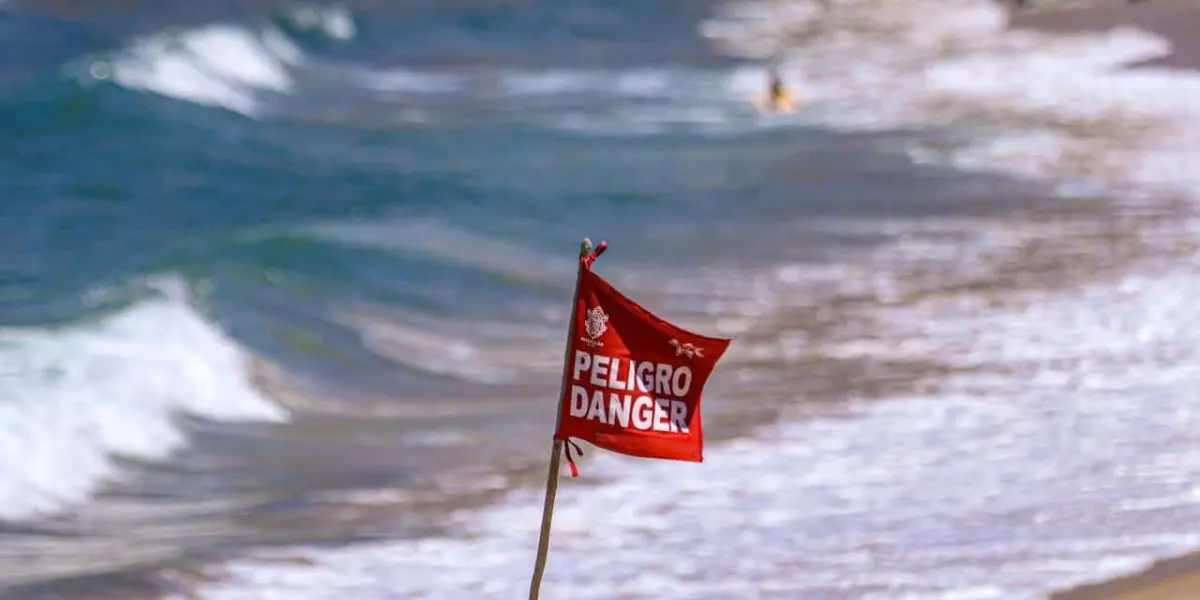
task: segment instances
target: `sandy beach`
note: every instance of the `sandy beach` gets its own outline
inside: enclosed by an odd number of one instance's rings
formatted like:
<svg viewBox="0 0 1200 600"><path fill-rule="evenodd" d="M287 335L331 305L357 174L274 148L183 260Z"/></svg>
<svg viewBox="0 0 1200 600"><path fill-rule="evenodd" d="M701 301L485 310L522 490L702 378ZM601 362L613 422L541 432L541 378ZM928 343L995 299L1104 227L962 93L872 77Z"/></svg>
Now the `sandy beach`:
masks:
<svg viewBox="0 0 1200 600"><path fill-rule="evenodd" d="M1155 0L1138 3L1103 2L1087 7L1048 8L1044 10L1021 11L1013 15L1011 25L1015 28L1060 32L1104 31L1124 27L1134 27L1154 32L1172 41L1172 51L1168 56L1131 65L1135 68L1150 66L1189 69L1200 69L1200 4L1192 0ZM1083 585L1055 593L1050 600L1194 600L1200 597L1200 551L1183 556L1162 560L1141 571L1122 577Z"/></svg>
<svg viewBox="0 0 1200 600"><path fill-rule="evenodd" d="M1193 600L1200 595L1200 553L1193 553L1186 556L1160 561L1146 570L1122 578L1085 585L1052 595L1051 600Z"/></svg>

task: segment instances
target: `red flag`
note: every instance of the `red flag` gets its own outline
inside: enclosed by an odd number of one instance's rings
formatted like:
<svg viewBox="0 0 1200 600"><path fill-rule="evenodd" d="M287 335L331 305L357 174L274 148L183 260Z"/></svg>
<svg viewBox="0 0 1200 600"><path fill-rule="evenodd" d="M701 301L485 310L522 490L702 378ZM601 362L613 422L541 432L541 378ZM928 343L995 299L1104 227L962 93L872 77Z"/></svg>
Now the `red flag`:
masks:
<svg viewBox="0 0 1200 600"><path fill-rule="evenodd" d="M558 428L554 439L564 441L573 476L578 473L571 455L572 438L585 440L601 448L631 456L697 462L702 462L703 435L700 405L703 387L731 340L704 336L683 329L656 316L627 297L590 269L594 261L604 247L602 243L592 255L581 259L573 328L566 362Z"/></svg>

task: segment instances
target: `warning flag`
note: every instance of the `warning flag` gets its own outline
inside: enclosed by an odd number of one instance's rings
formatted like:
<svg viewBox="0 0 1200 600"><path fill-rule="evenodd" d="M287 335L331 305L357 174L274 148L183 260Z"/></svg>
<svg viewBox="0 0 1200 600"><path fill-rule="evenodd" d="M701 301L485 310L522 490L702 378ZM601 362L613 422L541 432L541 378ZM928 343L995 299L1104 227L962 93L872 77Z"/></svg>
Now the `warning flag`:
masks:
<svg viewBox="0 0 1200 600"><path fill-rule="evenodd" d="M617 290L591 269L596 257L605 249L603 244L595 252L581 258L572 328L563 376L564 381L556 440L562 440L573 477L579 473L571 454L573 438L584 440L598 447L631 456L697 462L702 462L703 436L701 405L703 387L731 340L706 336L687 331L653 314Z"/></svg>

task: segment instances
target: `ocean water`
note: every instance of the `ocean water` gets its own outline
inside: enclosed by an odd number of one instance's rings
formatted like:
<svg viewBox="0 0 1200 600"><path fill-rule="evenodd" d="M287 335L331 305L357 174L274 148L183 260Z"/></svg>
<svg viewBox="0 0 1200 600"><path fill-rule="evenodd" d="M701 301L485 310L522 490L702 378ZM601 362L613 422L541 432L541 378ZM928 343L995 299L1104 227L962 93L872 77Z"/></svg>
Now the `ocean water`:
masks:
<svg viewBox="0 0 1200 600"><path fill-rule="evenodd" d="M0 6L0 438L0 583L6 597L507 598L523 595L532 562L575 249L584 235L611 243L599 269L627 293L680 324L737 339L709 387L706 464L655 463L588 452L581 479L563 481L544 595L556 598L1024 598L1200 545L1181 525L1200 511L1195 425L1200 376L1196 365L1195 242L1200 76L1162 69L1120 70L1121 65L1167 52L1166 41L1136 30L1069 36L1007 30L1003 11L985 0L841 0L828 15L807 2L626 1L279 4L59 2L24 0ZM778 62L803 104L795 115L762 117L752 109L766 61Z"/></svg>

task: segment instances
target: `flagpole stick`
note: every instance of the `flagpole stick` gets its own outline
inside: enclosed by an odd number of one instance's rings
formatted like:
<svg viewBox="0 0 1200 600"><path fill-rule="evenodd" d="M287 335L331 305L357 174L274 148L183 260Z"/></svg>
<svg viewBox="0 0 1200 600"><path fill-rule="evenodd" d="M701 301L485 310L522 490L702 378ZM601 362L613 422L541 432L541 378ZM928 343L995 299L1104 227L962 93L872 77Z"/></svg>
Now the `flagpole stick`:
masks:
<svg viewBox="0 0 1200 600"><path fill-rule="evenodd" d="M536 560L529 593L529 600L538 600L541 583L546 565L553 513L558 483L563 444L562 440L554 439L552 446ZM555 401L556 424L555 429L556 434L561 424L561 400L566 391L567 381L565 369L570 360L571 338L574 333L579 290L579 276L577 271L577 277L568 326L568 332L564 354L564 372L559 394ZM585 237L581 244L579 254L580 259L587 257L593 249L591 240ZM583 269L582 262L578 268Z"/></svg>

